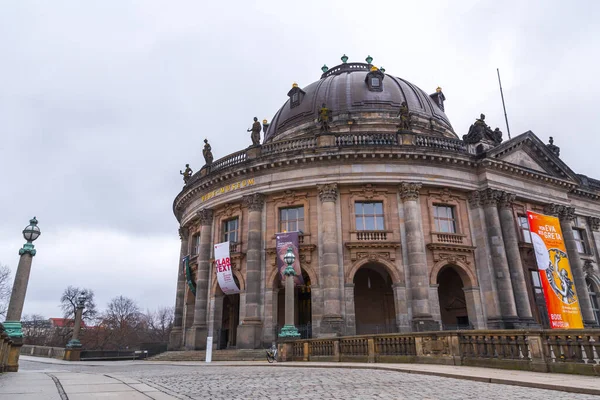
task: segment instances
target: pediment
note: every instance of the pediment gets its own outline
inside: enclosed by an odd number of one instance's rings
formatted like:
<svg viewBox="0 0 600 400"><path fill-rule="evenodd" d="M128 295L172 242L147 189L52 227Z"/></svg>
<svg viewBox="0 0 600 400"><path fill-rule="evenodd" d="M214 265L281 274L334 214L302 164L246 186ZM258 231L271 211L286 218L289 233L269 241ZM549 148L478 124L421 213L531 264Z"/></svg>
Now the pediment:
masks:
<svg viewBox="0 0 600 400"><path fill-rule="evenodd" d="M557 178L565 180L569 180L575 183L579 181L576 174L534 134L531 130L503 143L487 152L486 158L490 158L533 171L539 172Z"/></svg>

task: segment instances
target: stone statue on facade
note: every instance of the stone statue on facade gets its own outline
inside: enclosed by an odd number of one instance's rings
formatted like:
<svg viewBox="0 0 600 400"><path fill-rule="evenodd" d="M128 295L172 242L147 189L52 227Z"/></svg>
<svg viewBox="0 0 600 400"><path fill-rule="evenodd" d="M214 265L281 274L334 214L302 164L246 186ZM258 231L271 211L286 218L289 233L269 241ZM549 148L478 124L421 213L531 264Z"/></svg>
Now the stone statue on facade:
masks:
<svg viewBox="0 0 600 400"><path fill-rule="evenodd" d="M253 128L248 129L247 132L251 132L252 146L256 146L260 145L260 137L261 125L257 117L254 117L254 121L252 127Z"/></svg>
<svg viewBox="0 0 600 400"><path fill-rule="evenodd" d="M398 126L399 130L404 131L409 131L410 129L410 115L408 107L406 101L405 101L401 103L401 104L398 116L399 116L400 120L400 124Z"/></svg>
<svg viewBox="0 0 600 400"><path fill-rule="evenodd" d="M325 103L323 103L321 109L319 110L318 121L321 125L321 132L329 132L330 112L331 112L329 108L328 109Z"/></svg>
<svg viewBox="0 0 600 400"><path fill-rule="evenodd" d="M467 143L477 143L481 141L486 141L491 142L496 145L502 143L502 133L499 128L492 130L485 122L485 115L482 113L470 127L467 135L463 135L463 140Z"/></svg>
<svg viewBox="0 0 600 400"><path fill-rule="evenodd" d="M184 171L181 171L180 169L180 175L183 175L184 184L187 184L192 175L193 171L192 170L189 166L189 164L186 164L185 167L186 167Z"/></svg>
<svg viewBox="0 0 600 400"><path fill-rule="evenodd" d="M205 139L204 142L203 154L205 161L206 165L209 166L212 164L213 160L213 155L212 153L210 144L209 144L207 139Z"/></svg>
<svg viewBox="0 0 600 400"><path fill-rule="evenodd" d="M546 145L548 149L558 157L560 154L560 149L558 146L554 145L554 141L553 137L550 137L549 140L549 144Z"/></svg>

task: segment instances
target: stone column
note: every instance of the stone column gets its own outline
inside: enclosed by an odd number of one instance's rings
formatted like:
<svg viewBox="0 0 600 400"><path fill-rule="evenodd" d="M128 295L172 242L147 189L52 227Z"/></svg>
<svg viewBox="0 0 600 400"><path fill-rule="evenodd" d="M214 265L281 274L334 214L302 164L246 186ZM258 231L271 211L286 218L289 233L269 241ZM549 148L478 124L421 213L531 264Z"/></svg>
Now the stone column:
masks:
<svg viewBox="0 0 600 400"><path fill-rule="evenodd" d="M403 333L410 332L411 330L409 317L408 313L406 293L406 288L403 284L395 283L392 287L394 295L394 300L396 315L396 325L398 332Z"/></svg>
<svg viewBox="0 0 600 400"><path fill-rule="evenodd" d="M481 306L480 287L465 287L463 289L467 306L467 310L469 321L473 326L474 329L485 329L485 323L483 318L483 314Z"/></svg>
<svg viewBox="0 0 600 400"><path fill-rule="evenodd" d="M577 297L580 307L584 325L586 328L595 327L599 325L596 323L585 279L585 274L583 270L583 263L577 248L576 242L573 232L572 222L575 217L575 208L561 205L551 204L545 207L544 212L549 215L558 216L562 233L575 285Z"/></svg>
<svg viewBox="0 0 600 400"><path fill-rule="evenodd" d="M498 203L501 199L504 192L489 188L480 191L480 200L484 211L486 226L486 231L490 250L491 260L495 277L503 328L513 328L518 327L518 318L510 271L507 258L498 209Z"/></svg>
<svg viewBox="0 0 600 400"><path fill-rule="evenodd" d="M355 310L354 293L355 283L350 283L345 285L344 289L345 309L345 330L343 335L346 336L356 335L356 319Z"/></svg>
<svg viewBox="0 0 600 400"><path fill-rule="evenodd" d="M410 288L412 300L412 327L413 331L424 331L439 330L439 324L432 318L429 301L429 277L425 251L425 245L422 226L420 209L418 201L421 183L407 183L405 182L400 185L400 197L403 203L406 235L406 243L408 263L408 267L410 275Z"/></svg>
<svg viewBox="0 0 600 400"><path fill-rule="evenodd" d="M194 314L194 321L191 330L191 342L185 346L191 349L202 350L206 348L207 330L209 277L210 269L210 258L212 243L211 239L213 216L213 211L209 209L202 209L197 214L200 221L201 228L200 235L200 245L198 255L198 271L196 285L196 290Z"/></svg>
<svg viewBox="0 0 600 400"><path fill-rule="evenodd" d="M343 320L341 312L341 298L339 277L338 238L337 231L336 210L335 203L338 197L339 192L336 184L318 185L318 188L320 201L322 202L321 214L322 220L319 222L322 227L322 260L321 269L323 282L322 282L324 305L324 313L320 328L320 336L323 337L341 335L343 326Z"/></svg>
<svg viewBox="0 0 600 400"><path fill-rule="evenodd" d="M517 313L520 320L518 324L524 327L537 325L534 321L530 304L526 281L518 244L518 234L516 229L514 215L512 209L512 204L515 198L514 194L503 192L499 202L499 214L502 232L514 295Z"/></svg>
<svg viewBox="0 0 600 400"><path fill-rule="evenodd" d="M246 270L245 313L237 332L237 340L236 344L238 348L249 349L259 348L261 345L262 321L260 313L261 273L262 229L262 212L264 204L264 194L256 193L251 195L243 196L244 205L248 208L248 232L246 262Z"/></svg>
<svg viewBox="0 0 600 400"><path fill-rule="evenodd" d="M185 272L182 263L183 258L187 255L188 250L189 234L188 228L181 227L179 230L179 234L181 242L180 253L177 265L178 274L177 275L177 284L173 326L169 337L168 350L178 350L182 347L183 341L183 315L185 299L186 279Z"/></svg>

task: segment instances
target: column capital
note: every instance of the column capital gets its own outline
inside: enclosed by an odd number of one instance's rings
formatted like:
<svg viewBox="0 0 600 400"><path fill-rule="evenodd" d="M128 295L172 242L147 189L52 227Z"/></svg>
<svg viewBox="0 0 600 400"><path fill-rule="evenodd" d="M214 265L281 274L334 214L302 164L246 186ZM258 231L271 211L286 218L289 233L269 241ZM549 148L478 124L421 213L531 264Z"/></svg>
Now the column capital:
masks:
<svg viewBox="0 0 600 400"><path fill-rule="evenodd" d="M562 221L572 221L575 217L575 208L563 205L555 204L549 204L544 207L544 213L554 216L558 217Z"/></svg>
<svg viewBox="0 0 600 400"><path fill-rule="evenodd" d="M498 204L500 208L510 209L512 206L516 197L516 195L511 193L506 192L502 192L499 199Z"/></svg>
<svg viewBox="0 0 600 400"><path fill-rule="evenodd" d="M212 209L201 209L201 210L196 213L198 214L196 214L199 219L200 223L200 225L208 225L212 224L214 213Z"/></svg>
<svg viewBox="0 0 600 400"><path fill-rule="evenodd" d="M255 194L246 195L242 197L245 207L246 207L251 211L262 211L265 199L265 196L261 193L253 193Z"/></svg>
<svg viewBox="0 0 600 400"><path fill-rule="evenodd" d="M401 200L417 200L419 197L419 191L423 185L420 183L406 182L402 182L399 187L400 195Z"/></svg>
<svg viewBox="0 0 600 400"><path fill-rule="evenodd" d="M189 234L189 228L185 227L180 227L178 230L180 240L185 240L188 238Z"/></svg>
<svg viewBox="0 0 600 400"><path fill-rule="evenodd" d="M511 202L514 200L515 196L500 190L490 188L486 188L478 191L471 192L469 198L469 202L472 208L480 206L494 206L499 205L503 206L503 199Z"/></svg>
<svg viewBox="0 0 600 400"><path fill-rule="evenodd" d="M588 223L592 231L599 231L600 227L600 218L598 217L589 216L588 219Z"/></svg>
<svg viewBox="0 0 600 400"><path fill-rule="evenodd" d="M336 182L331 184L316 185L319 193L319 197L322 202L335 202L337 199L339 193Z"/></svg>
<svg viewBox="0 0 600 400"><path fill-rule="evenodd" d="M586 277L588 277L592 276L594 272L593 261L592 261L588 259L584 260L583 271Z"/></svg>

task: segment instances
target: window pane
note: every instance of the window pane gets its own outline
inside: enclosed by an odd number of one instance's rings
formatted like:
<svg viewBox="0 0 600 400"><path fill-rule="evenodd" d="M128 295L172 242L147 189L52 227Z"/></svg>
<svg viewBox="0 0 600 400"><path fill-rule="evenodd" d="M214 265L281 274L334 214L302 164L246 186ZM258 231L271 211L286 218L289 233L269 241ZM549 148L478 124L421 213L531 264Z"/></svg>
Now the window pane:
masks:
<svg viewBox="0 0 600 400"><path fill-rule="evenodd" d="M449 228L448 221L444 220L440 220L440 232L446 233L449 232Z"/></svg>
<svg viewBox="0 0 600 400"><path fill-rule="evenodd" d="M290 221L288 224L288 231L292 232L297 230L296 227L296 221Z"/></svg>
<svg viewBox="0 0 600 400"><path fill-rule="evenodd" d="M356 220L356 230L364 230L363 220L362 217L357 217Z"/></svg>
<svg viewBox="0 0 600 400"><path fill-rule="evenodd" d="M577 240L581 240L581 234L579 230L577 229L573 229L573 234L575 239Z"/></svg>
<svg viewBox="0 0 600 400"><path fill-rule="evenodd" d="M362 215L363 211L363 204L358 202L356 203L355 204L355 211L356 215Z"/></svg>
<svg viewBox="0 0 600 400"><path fill-rule="evenodd" d="M304 221L300 220L299 222L298 220L298 230L300 231L304 231Z"/></svg>
<svg viewBox="0 0 600 400"><path fill-rule="evenodd" d="M440 232L440 226L439 219L436 219L434 220L435 224L435 232Z"/></svg>
<svg viewBox="0 0 600 400"><path fill-rule="evenodd" d="M439 217L438 210L438 206L434 206L434 218L435 218Z"/></svg>
<svg viewBox="0 0 600 400"><path fill-rule="evenodd" d="M579 253L585 253L585 250L583 245L582 242L578 241L576 241L576 246Z"/></svg>
<svg viewBox="0 0 600 400"><path fill-rule="evenodd" d="M449 232L454 233L456 233L456 228L455 221L451 220L453 221L449 221L449 228L450 228Z"/></svg>
<svg viewBox="0 0 600 400"><path fill-rule="evenodd" d="M453 207L446 207L447 211L447 214L448 218L453 219L454 219Z"/></svg>
<svg viewBox="0 0 600 400"><path fill-rule="evenodd" d="M379 85L379 78L372 78L371 81L373 87L378 87Z"/></svg>
<svg viewBox="0 0 600 400"><path fill-rule="evenodd" d="M375 230L374 221L373 217L365 217L365 230Z"/></svg>
<svg viewBox="0 0 600 400"><path fill-rule="evenodd" d="M541 283L538 271L531 271L532 280L533 282L533 286L537 288L537 287L541 287Z"/></svg>
<svg viewBox="0 0 600 400"><path fill-rule="evenodd" d="M298 217L303 219L304 217L304 207L302 206L297 209L298 211Z"/></svg>
<svg viewBox="0 0 600 400"><path fill-rule="evenodd" d="M383 217L376 217L376 230L384 230L384 222Z"/></svg>
<svg viewBox="0 0 600 400"><path fill-rule="evenodd" d="M375 214L383 214L382 203L380 202L376 203L375 204Z"/></svg>
<svg viewBox="0 0 600 400"><path fill-rule="evenodd" d="M375 212L374 211L373 203L363 203L363 211L366 216L368 214L371 215Z"/></svg>
<svg viewBox="0 0 600 400"><path fill-rule="evenodd" d="M529 231L530 230L523 230L523 235L525 244L526 243L532 243L531 235Z"/></svg>
<svg viewBox="0 0 600 400"><path fill-rule="evenodd" d="M287 211L289 210L285 209L281 209L280 212L280 218L283 222L284 221L288 219L288 215Z"/></svg>

